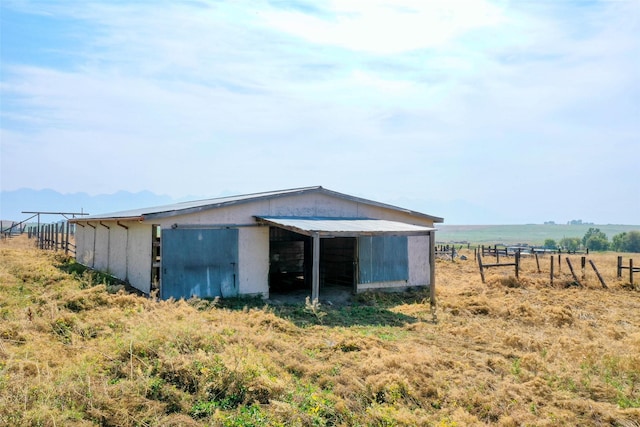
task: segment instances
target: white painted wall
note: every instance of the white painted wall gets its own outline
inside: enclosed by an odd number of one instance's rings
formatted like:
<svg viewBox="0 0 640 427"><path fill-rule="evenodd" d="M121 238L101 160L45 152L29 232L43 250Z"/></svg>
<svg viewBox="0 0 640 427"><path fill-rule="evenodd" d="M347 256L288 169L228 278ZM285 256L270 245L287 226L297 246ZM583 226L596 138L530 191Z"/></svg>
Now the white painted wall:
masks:
<svg viewBox="0 0 640 427"><path fill-rule="evenodd" d="M110 236L109 229L99 223L93 222L92 223L95 227L94 263L93 268L100 271L111 273L108 269L109 265L109 258Z"/></svg>
<svg viewBox="0 0 640 427"><path fill-rule="evenodd" d="M127 230L121 227L114 221L102 221L108 228L93 221L94 228L83 222L84 227L76 226L76 260L85 266L108 273L122 280L127 281L134 287L145 293L149 293L151 277L151 252L152 238L151 233L152 229L150 224L140 223L136 221L122 221L129 229Z"/></svg>
<svg viewBox="0 0 640 427"><path fill-rule="evenodd" d="M75 236L74 234L75 240L75 253L76 261L81 264L86 265L85 261L84 256L86 249L86 237L85 232L86 226L84 227L76 225Z"/></svg>
<svg viewBox="0 0 640 427"><path fill-rule="evenodd" d="M80 247L77 251L76 259L82 264L88 267L94 267L94 252L95 232L94 228L84 223L84 227L78 227L78 232L82 237L82 243Z"/></svg>
<svg viewBox="0 0 640 427"><path fill-rule="evenodd" d="M430 248L429 236L408 236L409 270L409 286L430 286L430 271L431 267L429 262Z"/></svg>
<svg viewBox="0 0 640 427"><path fill-rule="evenodd" d="M239 265L239 293L246 295L260 295L266 299L269 295L268 273L269 271L269 227L246 227L239 229L239 257L238 261Z"/></svg>
<svg viewBox="0 0 640 427"><path fill-rule="evenodd" d="M127 261L128 252L127 251L128 231L113 221L110 226L109 264L107 270L113 275L123 280L128 280Z"/></svg>
<svg viewBox="0 0 640 427"><path fill-rule="evenodd" d="M128 262L128 276L129 282L132 286L141 291L148 294L151 288L152 247L152 224L133 222L124 223L129 227L129 242L127 250Z"/></svg>

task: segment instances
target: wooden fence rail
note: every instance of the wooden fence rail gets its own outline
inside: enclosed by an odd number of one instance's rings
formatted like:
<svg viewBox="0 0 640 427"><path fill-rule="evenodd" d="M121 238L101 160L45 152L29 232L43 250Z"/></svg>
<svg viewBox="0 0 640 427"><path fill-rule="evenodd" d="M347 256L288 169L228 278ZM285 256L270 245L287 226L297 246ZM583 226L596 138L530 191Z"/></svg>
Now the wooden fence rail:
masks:
<svg viewBox="0 0 640 427"><path fill-rule="evenodd" d="M629 280L630 284L634 285L634 272L640 272L640 267L634 267L634 264L633 259L629 258L629 266L627 267L623 266L622 256L618 256L617 261L617 277L620 278L622 277L622 270L624 269L628 269L629 271Z"/></svg>
<svg viewBox="0 0 640 427"><path fill-rule="evenodd" d="M488 268L499 267L511 267L511 266L515 267L515 274L516 278L519 278L519 274L520 254L516 252L515 258L515 262L511 263L500 263L484 264L482 260L482 256L480 253L478 256L478 261L482 282L485 283L484 269Z"/></svg>
<svg viewBox="0 0 640 427"><path fill-rule="evenodd" d="M511 263L483 263L482 252L478 250L477 259L482 282L485 283L485 274L484 270L488 268L501 267L514 267L515 271L515 277L519 279L519 273L521 262L521 258L520 253L515 253L515 261ZM564 257L575 283L579 286L583 286L569 257ZM549 277L551 286L553 286L554 280L556 273L556 257L550 257L550 264ZM595 264L592 260L588 260L589 264L594 271L602 287L606 289L608 288L604 279L598 270ZM587 258L583 255L580 260L580 265L582 273L582 279L585 280L585 269L587 265ZM538 272L541 273L539 261L537 253L535 258ZM562 259L559 255L557 261L558 273L560 270ZM636 273L639 269L635 268Z"/></svg>

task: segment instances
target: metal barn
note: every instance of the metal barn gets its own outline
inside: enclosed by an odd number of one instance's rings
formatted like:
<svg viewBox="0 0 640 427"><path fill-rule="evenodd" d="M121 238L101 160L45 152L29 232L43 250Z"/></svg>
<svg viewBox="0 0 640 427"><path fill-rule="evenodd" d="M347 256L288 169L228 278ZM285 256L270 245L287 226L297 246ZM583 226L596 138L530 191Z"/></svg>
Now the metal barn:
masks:
<svg viewBox="0 0 640 427"><path fill-rule="evenodd" d="M203 200L72 219L77 226L76 241L76 257L78 262L126 281L139 290L148 294L157 291L162 299L198 297L204 298L258 295L267 298L276 293L302 289L314 299L321 298L325 288L338 286L346 292L356 293L374 289L405 289L411 287L434 286L434 223L443 222L442 218L344 194L317 186Z"/></svg>

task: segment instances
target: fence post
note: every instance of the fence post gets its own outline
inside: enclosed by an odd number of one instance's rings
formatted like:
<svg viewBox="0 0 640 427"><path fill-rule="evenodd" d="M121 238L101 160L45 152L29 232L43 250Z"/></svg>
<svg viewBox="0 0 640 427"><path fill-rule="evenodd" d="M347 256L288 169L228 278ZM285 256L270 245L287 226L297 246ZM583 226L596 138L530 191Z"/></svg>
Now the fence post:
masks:
<svg viewBox="0 0 640 427"><path fill-rule="evenodd" d="M617 259L617 278L621 278L622 274L621 275L622 269L622 256L618 256Z"/></svg>
<svg viewBox="0 0 640 427"><path fill-rule="evenodd" d="M518 280L519 278L519 271L520 257L520 253L519 251L515 253L515 275Z"/></svg>
<svg viewBox="0 0 640 427"><path fill-rule="evenodd" d="M485 283L485 278L483 268L482 260L482 256L479 255L478 258L478 262L481 276L482 282L483 283Z"/></svg>
<svg viewBox="0 0 640 427"><path fill-rule="evenodd" d="M70 226L71 226L69 222L67 220L66 225L66 234L65 243L66 241L65 248L65 255L68 255L69 249L69 242Z"/></svg>
<svg viewBox="0 0 640 427"><path fill-rule="evenodd" d="M64 250L66 245L65 242L65 236L66 238L65 231L65 227L66 223L62 221L60 230L61 236L61 244L60 249L63 250ZM66 254L66 251L65 252Z"/></svg>
<svg viewBox="0 0 640 427"><path fill-rule="evenodd" d="M596 274L601 283L602 287L606 289L608 288L604 280L599 272L596 267L594 262L591 260L589 260L589 262Z"/></svg>
<svg viewBox="0 0 640 427"><path fill-rule="evenodd" d="M631 286L632 285L634 284L633 275L634 270L633 265L633 260L631 257L629 260L630 282Z"/></svg>
<svg viewBox="0 0 640 427"><path fill-rule="evenodd" d="M577 284L578 283L581 287L581 284L575 273L571 263L569 257L566 257L566 261L569 267L571 273Z"/></svg>
<svg viewBox="0 0 640 427"><path fill-rule="evenodd" d="M554 272L554 259L555 259L552 255L550 258L550 278L551 286L553 286Z"/></svg>

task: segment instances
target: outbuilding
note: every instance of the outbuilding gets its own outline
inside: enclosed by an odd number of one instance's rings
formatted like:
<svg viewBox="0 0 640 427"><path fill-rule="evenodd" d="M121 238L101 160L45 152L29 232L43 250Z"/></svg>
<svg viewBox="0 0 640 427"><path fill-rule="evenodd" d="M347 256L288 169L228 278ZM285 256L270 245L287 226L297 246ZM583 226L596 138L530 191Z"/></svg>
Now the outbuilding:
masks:
<svg viewBox="0 0 640 427"><path fill-rule="evenodd" d="M339 286L346 292L355 293L371 290L400 290L415 287L431 287L432 292L435 285L434 262L435 223L444 222L441 218L329 190L319 186L315 186L180 203L164 206L82 217L70 220L76 224L76 258L79 263L122 279L135 288L147 294L157 293L161 299L198 297L205 298L259 295L266 298L275 293L303 289L314 300L321 298L325 288Z"/></svg>

